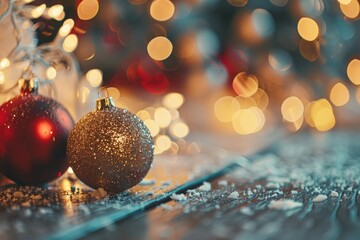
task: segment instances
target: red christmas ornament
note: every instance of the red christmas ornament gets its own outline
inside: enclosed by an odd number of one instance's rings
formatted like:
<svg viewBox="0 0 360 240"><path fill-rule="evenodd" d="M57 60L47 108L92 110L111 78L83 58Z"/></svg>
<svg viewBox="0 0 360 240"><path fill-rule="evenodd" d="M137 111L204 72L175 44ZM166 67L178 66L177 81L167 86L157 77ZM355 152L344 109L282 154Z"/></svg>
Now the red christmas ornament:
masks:
<svg viewBox="0 0 360 240"><path fill-rule="evenodd" d="M0 106L0 170L5 176L19 184L31 184L33 185L45 183L60 177L68 168L68 163L66 159L66 146L68 136L74 124L74 122L66 109L57 102L47 97L41 96L37 94L37 79L25 79L22 87L20 95L8 101Z"/></svg>

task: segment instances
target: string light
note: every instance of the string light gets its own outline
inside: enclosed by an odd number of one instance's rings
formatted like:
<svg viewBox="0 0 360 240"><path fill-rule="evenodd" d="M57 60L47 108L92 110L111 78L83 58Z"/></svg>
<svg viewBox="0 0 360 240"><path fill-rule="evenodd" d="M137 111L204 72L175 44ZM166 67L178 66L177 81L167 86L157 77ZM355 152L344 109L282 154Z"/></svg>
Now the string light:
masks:
<svg viewBox="0 0 360 240"><path fill-rule="evenodd" d="M71 34L67 36L64 40L63 45L62 45L64 50L69 53L74 51L76 48L78 44L78 39L76 35L75 34Z"/></svg>
<svg viewBox="0 0 360 240"><path fill-rule="evenodd" d="M46 8L46 4L42 4L34 8L31 12L32 19L33 18L35 19L38 18L45 12Z"/></svg>
<svg viewBox="0 0 360 240"><path fill-rule="evenodd" d="M103 74L101 70L99 69L90 69L86 74L86 78L88 82L89 82L92 87L97 87L101 85L103 78Z"/></svg>
<svg viewBox="0 0 360 240"><path fill-rule="evenodd" d="M58 20L62 20L61 17L63 15L64 11L63 12L64 8L62 5L58 4L55 5L49 8L48 13L49 16L54 19Z"/></svg>
<svg viewBox="0 0 360 240"><path fill-rule="evenodd" d="M62 26L59 30L59 35L62 37L66 37L71 31L74 26L74 20L70 19L66 19L68 20L65 20Z"/></svg>
<svg viewBox="0 0 360 240"><path fill-rule="evenodd" d="M301 60L295 53L297 47L302 57L306 59L310 70L304 73L308 79L327 76L319 74L318 70L310 67L329 62L329 48L333 48L332 57L349 50L345 43L350 41L355 35L356 27L353 20L358 19L360 12L359 0L337 0L334 6L339 8L344 16L335 24L326 19L326 6L319 1L316 6L307 7L300 3L295 16L305 16L295 21L285 30L272 15L271 8L258 8L248 5L248 0L227 0L227 4L238 8L238 16L234 16L233 30L240 43L249 44L250 47L240 51L234 46L229 47L234 53L227 60L221 37L212 27L201 27L195 32L186 32L176 35L168 27L192 12L197 15L197 8L209 3L185 3L192 7L185 11L182 5L168 0L127 0L138 8L147 6L149 17L160 22L172 20L168 23L154 24L149 34L140 40L148 43L142 43L151 59L155 60L154 68L160 74L153 77L151 68L145 60L131 71L134 82L138 80L145 90L148 79L155 82L165 78L170 90L174 88L177 75L168 73L183 66L195 72L192 76L186 79L187 94L160 92L165 95L158 100L159 106L138 111L137 115L145 121L156 140L156 152L177 151L183 146L177 141L189 135L189 127L181 117L179 108L184 105L185 95L194 93L205 94L210 89L217 88L219 94L213 102L214 120L241 135L253 134L263 129L268 118L273 117L273 108L267 109L270 101L272 107L282 110L278 117L290 131L297 131L306 123L319 131L329 131L335 126L336 120L333 106L343 106L349 103L351 86L341 82L331 85L327 98L309 102L319 93L311 89L313 83L309 81L300 87L290 86L301 77L297 72L302 69ZM77 88L77 97L81 103L86 103L91 96L92 88L98 88L103 82L103 72L99 69L90 69L82 80L88 85ZM71 33L75 23L72 19L67 19L59 30L60 42L66 52L73 52L79 44L77 36ZM48 17L61 21L65 15L63 5L58 4L46 9L46 4L30 7L27 13L31 18ZM99 13L101 1L95 0L81 0L76 10L80 20L91 20ZM360 85L360 60L355 58L349 60L346 71L339 72L345 74L353 84ZM1 58L0 64L0 85L4 85L8 77L7 69L13 63L7 58ZM47 65L44 69L45 76L50 80L58 79L61 74L61 68ZM127 44L120 36L123 30L114 24L109 24L111 32L117 34L123 45ZM270 4L277 6L279 10L288 4L289 0L270 0ZM114 99L120 100L120 91L115 87L108 88ZM96 54L95 50L86 52L81 59L92 60ZM81 30L78 23L73 32L85 34L87 29ZM356 98L360 105L360 91L357 87ZM222 75L218 74L214 66L222 70ZM32 27L31 23L25 22L22 26ZM231 85L230 90L226 85L230 77ZM273 35L278 44L272 45ZM200 67L206 66L204 71L197 71ZM266 46L276 46L265 51ZM285 90L288 97L284 100ZM146 73L140 71L149 68ZM339 49L338 44L344 47ZM122 95L121 102L125 99ZM28 0L20 2L32 2Z"/></svg>
<svg viewBox="0 0 360 240"><path fill-rule="evenodd" d="M1 58L0 65L0 69L2 69L6 68L10 66L10 62L8 58L3 58L2 60Z"/></svg>
<svg viewBox="0 0 360 240"><path fill-rule="evenodd" d="M54 79L56 77L57 73L56 69L52 66L51 65L48 69L47 67L46 74L47 78L50 80Z"/></svg>

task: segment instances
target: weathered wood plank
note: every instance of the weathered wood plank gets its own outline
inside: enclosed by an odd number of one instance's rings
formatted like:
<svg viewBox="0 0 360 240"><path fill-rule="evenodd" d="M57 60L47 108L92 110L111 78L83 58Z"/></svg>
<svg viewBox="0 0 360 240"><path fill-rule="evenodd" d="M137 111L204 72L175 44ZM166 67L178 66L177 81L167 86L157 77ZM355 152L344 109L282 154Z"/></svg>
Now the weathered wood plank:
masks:
<svg viewBox="0 0 360 240"><path fill-rule="evenodd" d="M28 188L11 185L1 186L0 197L3 201L0 207L0 239L28 239L51 238L55 239L60 238L72 239L81 237L92 231L110 224L144 208L165 200L169 197L169 192L178 190L181 185L187 183L197 184L190 181L205 177L215 177L216 174L224 174L218 170L229 164L230 159L208 154L199 154L187 156L166 156L158 157L154 162L154 166L147 177L150 182L137 186L130 190L113 196L99 197L89 196L90 190L76 180L66 177L48 187L39 188L35 187ZM23 193L24 197L18 198L13 197L16 190ZM40 200L32 200L30 195L41 196ZM210 174L215 172L214 176Z"/></svg>
<svg viewBox="0 0 360 240"><path fill-rule="evenodd" d="M173 201L157 208L143 215L112 226L111 228L90 235L87 239L96 239L101 236L123 236L129 239L230 239L357 239L360 234L360 213L359 209L360 199L358 194L360 178L360 149L358 144L360 139L357 133L334 132L330 134L317 134L313 136L311 133L296 136L276 144L267 152L259 155L246 165L246 168L239 169L229 174L220 181L216 180L212 181L212 190L208 192L195 191L186 195L187 199L179 202ZM275 200L289 200L293 203L302 203L301 207L292 208L283 202L278 205L271 205ZM239 193L239 197L233 200L227 197L235 191ZM144 230L136 236L132 235L136 228L141 226ZM321 199L323 194L327 198L317 203L314 199ZM288 210L274 209L276 207L288 207ZM229 185L224 186L225 179Z"/></svg>

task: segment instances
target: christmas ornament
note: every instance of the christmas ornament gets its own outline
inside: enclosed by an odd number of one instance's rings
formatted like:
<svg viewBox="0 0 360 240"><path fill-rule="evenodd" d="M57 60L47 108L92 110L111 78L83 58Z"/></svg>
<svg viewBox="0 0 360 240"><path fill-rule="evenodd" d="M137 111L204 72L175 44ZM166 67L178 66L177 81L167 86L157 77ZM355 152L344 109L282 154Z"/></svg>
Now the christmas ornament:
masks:
<svg viewBox="0 0 360 240"><path fill-rule="evenodd" d="M142 180L149 170L153 161L154 151L154 146L152 138L149 131L141 119L127 110L115 107L111 97L97 99L97 109L87 114L76 124L69 137L67 145L67 151L69 163L72 168L79 179L89 186L95 189L102 187L107 191L115 193L125 190L134 186Z"/></svg>
<svg viewBox="0 0 360 240"><path fill-rule="evenodd" d="M66 159L66 144L67 138L74 124L72 119L67 110L54 100L37 94L38 88L38 80L33 78L31 79L25 79L22 86L20 95L6 102L0 106L0 171L10 179L20 184L41 184L55 179L63 174L68 169L68 163Z"/></svg>

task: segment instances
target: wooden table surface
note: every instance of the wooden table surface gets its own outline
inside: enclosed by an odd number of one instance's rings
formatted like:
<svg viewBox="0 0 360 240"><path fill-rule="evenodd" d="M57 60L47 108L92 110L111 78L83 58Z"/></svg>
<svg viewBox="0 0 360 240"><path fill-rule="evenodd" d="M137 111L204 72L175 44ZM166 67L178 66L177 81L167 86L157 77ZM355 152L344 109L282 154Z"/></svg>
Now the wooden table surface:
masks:
<svg viewBox="0 0 360 240"><path fill-rule="evenodd" d="M145 182L131 190L114 196L98 196L82 185L70 174L59 181L43 189L19 187L12 185L4 185L0 191L0 199L5 199L7 193L10 200L0 203L0 239L185 239L359 239L360 233L359 185L360 169L360 138L356 132L333 132L324 134L303 133L287 137L258 153L245 158L238 155L214 149L195 155L159 156ZM14 192L18 190L25 193L42 196L42 200L30 200L25 197L19 199L14 197Z"/></svg>

